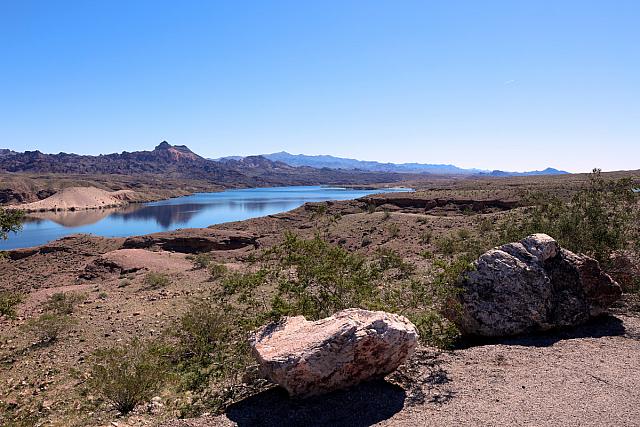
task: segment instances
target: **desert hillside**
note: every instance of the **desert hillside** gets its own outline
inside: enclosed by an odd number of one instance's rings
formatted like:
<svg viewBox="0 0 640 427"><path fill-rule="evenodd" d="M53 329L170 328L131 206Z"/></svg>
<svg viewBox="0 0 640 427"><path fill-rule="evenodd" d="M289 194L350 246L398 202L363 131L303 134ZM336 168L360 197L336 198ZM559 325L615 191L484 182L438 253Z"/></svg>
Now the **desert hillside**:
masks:
<svg viewBox="0 0 640 427"><path fill-rule="evenodd" d="M290 212L202 229L190 229L121 238L71 236L40 247L8 251L0 262L0 286L8 312L0 320L0 420L18 425L121 426L182 426L281 425L284 418L288 425L535 425L633 425L640 416L636 385L640 383L640 305L637 268L631 248L605 268L622 286L623 295L602 315L580 320L579 325L504 337L480 338L461 336L440 313L461 266L498 244L517 241L538 214L542 221L550 211L526 206L527 189L546 189L565 200L589 194L589 176L456 181L449 190L436 183L415 193L376 195L353 201L310 203ZM290 399L283 389L257 375L257 364L246 350L248 332L281 313L304 314L313 320L352 305L406 315L418 328L421 342L407 362L382 381L366 382L351 388L302 400ZM131 409L121 412L101 385L98 366L106 355L113 355L111 370L130 363L153 368L144 375L163 380L152 384ZM555 222L537 222L575 252L592 251L596 243L589 227L580 226L580 247L553 224L571 225L571 211L559 211ZM295 293L305 283L342 284L338 299L307 299L314 294ZM610 211L612 226L623 224L628 205L620 204L623 209ZM613 207L614 193L604 193L597 206ZM521 314L517 317L536 324L540 318Z"/></svg>

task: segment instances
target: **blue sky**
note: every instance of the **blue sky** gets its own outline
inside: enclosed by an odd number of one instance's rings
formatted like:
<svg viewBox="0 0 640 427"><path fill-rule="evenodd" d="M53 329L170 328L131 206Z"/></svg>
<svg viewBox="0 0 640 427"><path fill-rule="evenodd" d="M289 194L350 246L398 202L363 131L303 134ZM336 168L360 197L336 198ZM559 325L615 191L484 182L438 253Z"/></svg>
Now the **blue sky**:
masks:
<svg viewBox="0 0 640 427"><path fill-rule="evenodd" d="M465 167L527 171L551 166L573 171L632 169L640 169L640 2L634 0L488 1L346 1L55 1L0 0L0 145L10 149L91 154L149 149L165 139L174 144L185 144L201 155L211 157L265 153L284 150L294 153L327 154L371 160L402 162L451 163Z"/></svg>

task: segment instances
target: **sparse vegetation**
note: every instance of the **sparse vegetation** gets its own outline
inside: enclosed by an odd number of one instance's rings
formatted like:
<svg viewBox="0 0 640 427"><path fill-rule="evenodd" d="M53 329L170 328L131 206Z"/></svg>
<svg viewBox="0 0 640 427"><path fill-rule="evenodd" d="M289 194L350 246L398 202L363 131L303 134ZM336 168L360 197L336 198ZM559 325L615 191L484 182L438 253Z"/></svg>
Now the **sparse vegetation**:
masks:
<svg viewBox="0 0 640 427"><path fill-rule="evenodd" d="M16 315L16 307L24 300L24 296L19 293L11 291L0 291L0 315L5 316L9 318L14 318Z"/></svg>
<svg viewBox="0 0 640 427"><path fill-rule="evenodd" d="M145 275L143 282L146 289L154 290L163 288L169 285L171 282L170 277L163 273L150 272Z"/></svg>
<svg viewBox="0 0 640 427"><path fill-rule="evenodd" d="M208 266L208 270L210 275L211 280L215 280L223 277L228 273L228 269L224 264L216 263L212 263Z"/></svg>
<svg viewBox="0 0 640 427"><path fill-rule="evenodd" d="M190 260L194 263L196 269L203 269L209 267L212 261L212 255L209 253L200 253L195 255L191 255L187 257Z"/></svg>
<svg viewBox="0 0 640 427"><path fill-rule="evenodd" d="M527 200L530 207L518 216L514 215L502 224L502 241L514 241L534 233L545 233L554 237L564 247L575 252L583 253L594 257L606 267L614 251L627 249L638 250L640 239L640 209L638 205L640 194L633 192L633 182L628 178L617 180L606 180L597 168L590 177L588 187L574 194L567 203L558 196L542 193L535 193L528 196Z"/></svg>
<svg viewBox="0 0 640 427"><path fill-rule="evenodd" d="M39 343L46 344L51 343L57 340L61 334L70 328L74 321L69 315L50 313L46 313L41 315L37 318L30 321L26 324L26 328L36 336Z"/></svg>
<svg viewBox="0 0 640 427"><path fill-rule="evenodd" d="M44 305L45 310L54 314L61 315L69 315L73 313L77 304L81 302L85 299L84 295L76 293L68 293L58 292L60 293L55 293L48 298Z"/></svg>
<svg viewBox="0 0 640 427"><path fill-rule="evenodd" d="M122 414L126 414L130 412L138 405L150 399L159 388L166 376L164 357L166 351L163 347L153 343L148 343L135 339L127 344L97 351L94 356L94 362L91 368L90 384L106 401Z"/></svg>

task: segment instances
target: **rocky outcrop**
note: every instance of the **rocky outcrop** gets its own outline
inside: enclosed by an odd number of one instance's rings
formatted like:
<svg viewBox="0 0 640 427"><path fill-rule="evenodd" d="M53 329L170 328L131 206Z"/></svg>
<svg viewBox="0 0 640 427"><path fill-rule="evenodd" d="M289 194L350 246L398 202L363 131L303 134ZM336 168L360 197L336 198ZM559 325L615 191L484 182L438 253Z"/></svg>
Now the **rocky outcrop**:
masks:
<svg viewBox="0 0 640 427"><path fill-rule="evenodd" d="M285 318L282 322L264 326L252 334L250 341L253 353L259 363L262 374L288 391L291 396L307 397L349 387L368 379L379 378L394 371L414 351L418 336L415 326L404 317L379 311L374 312L358 309L348 309L337 313L331 317L312 322L301 316Z"/></svg>
<svg viewBox="0 0 640 427"><path fill-rule="evenodd" d="M142 270L149 271L170 273L184 271L189 269L194 265L183 256L185 255L168 252L154 252L142 249L121 249L104 253L91 262L86 265L84 273L79 276L85 279L92 279L98 277L103 277L114 274L120 275L137 272Z"/></svg>
<svg viewBox="0 0 640 427"><path fill-rule="evenodd" d="M475 262L473 270L465 274L460 283L461 290L459 294L460 309L451 316L464 334L494 337L506 336L578 325L606 311L607 307L621 296L621 287L601 270L597 261L587 256L575 254L559 247L558 243L548 235L536 234L516 243L510 243L488 251Z"/></svg>
<svg viewBox="0 0 640 427"><path fill-rule="evenodd" d="M358 199L368 205L372 205L378 208L392 210L400 208L403 209L411 209L428 212L440 208L448 208L452 210L465 211L471 211L479 213L486 213L496 211L503 211L513 209L519 206L518 201L497 199L487 200L459 199L453 198L439 198L431 199L414 196L410 193L391 196L378 196L366 197Z"/></svg>
<svg viewBox="0 0 640 427"><path fill-rule="evenodd" d="M182 229L177 231L155 233L147 235L130 237L126 239L123 245L123 249L143 249L152 248L185 253L193 253L208 252L214 250L229 250L240 249L249 246L257 247L257 236L239 231L232 231L208 229Z"/></svg>

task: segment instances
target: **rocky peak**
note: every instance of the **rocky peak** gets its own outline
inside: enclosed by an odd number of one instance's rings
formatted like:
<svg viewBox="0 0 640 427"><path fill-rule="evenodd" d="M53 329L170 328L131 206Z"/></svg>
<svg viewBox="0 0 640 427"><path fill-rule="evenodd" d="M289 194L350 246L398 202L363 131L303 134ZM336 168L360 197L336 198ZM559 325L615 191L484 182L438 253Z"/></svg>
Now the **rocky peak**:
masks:
<svg viewBox="0 0 640 427"><path fill-rule="evenodd" d="M172 148L171 144L170 144L166 141L162 141L159 145L154 148L154 151L165 150Z"/></svg>
<svg viewBox="0 0 640 427"><path fill-rule="evenodd" d="M163 141L157 146L156 146L153 152L161 155L166 156L175 161L186 160L198 160L202 158L191 151L187 146L183 145L170 145L167 141Z"/></svg>

